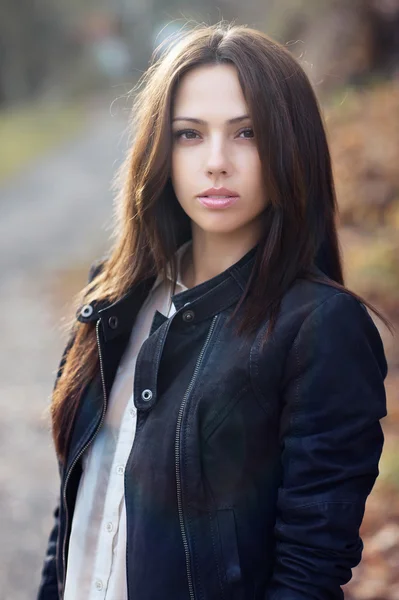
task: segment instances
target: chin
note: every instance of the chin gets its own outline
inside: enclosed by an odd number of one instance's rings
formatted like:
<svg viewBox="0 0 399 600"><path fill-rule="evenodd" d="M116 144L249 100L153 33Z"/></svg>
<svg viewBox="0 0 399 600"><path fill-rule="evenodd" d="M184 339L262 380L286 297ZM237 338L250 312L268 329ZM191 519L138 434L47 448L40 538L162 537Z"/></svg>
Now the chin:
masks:
<svg viewBox="0 0 399 600"><path fill-rule="evenodd" d="M202 223L197 221L196 224L197 228L205 232L215 234L225 235L234 233L242 227L242 225L238 224L233 225L228 223L223 223L218 219L219 222L209 223Z"/></svg>

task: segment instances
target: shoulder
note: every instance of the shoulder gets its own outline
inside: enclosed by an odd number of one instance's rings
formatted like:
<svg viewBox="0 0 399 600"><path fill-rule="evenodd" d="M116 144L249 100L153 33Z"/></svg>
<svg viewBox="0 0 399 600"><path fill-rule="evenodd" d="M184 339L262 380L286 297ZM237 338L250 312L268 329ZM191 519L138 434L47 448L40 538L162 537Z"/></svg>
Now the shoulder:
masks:
<svg viewBox="0 0 399 600"><path fill-rule="evenodd" d="M349 291L338 289L331 284L327 278L324 282L301 278L296 280L292 286L284 296L282 300L280 315L281 319L288 319L292 320L293 331L297 330L297 332L312 319L322 315L326 318L337 312L341 314L357 313L360 315L368 315L366 307L354 296Z"/></svg>
<svg viewBox="0 0 399 600"><path fill-rule="evenodd" d="M316 368L329 369L346 361L352 364L358 360L366 364L372 363L383 378L387 375L387 363L380 334L365 305L347 291L338 290L334 286L305 279L298 279L282 299L280 311L273 334L268 342L261 344L266 332L267 322L258 333L251 352L253 370L259 377L266 372L268 364L273 364L279 379L294 373L299 364L303 367L312 365Z"/></svg>
<svg viewBox="0 0 399 600"><path fill-rule="evenodd" d="M327 282L323 283L303 279L298 280L283 300L284 307L281 314L294 320L293 327L294 337L292 343L299 343L302 337L311 332L330 333L334 339L342 339L351 332L355 335L362 335L371 336L374 342L381 342L379 332L365 305L354 295L347 290L338 289Z"/></svg>
<svg viewBox="0 0 399 600"><path fill-rule="evenodd" d="M309 330L316 329L321 330L336 326L343 328L365 328L370 335L379 338L379 332L365 305L354 295L349 290L336 288L327 278L323 281L316 281L299 277L284 296L282 300L279 318L281 330L288 328L291 342L296 341Z"/></svg>
<svg viewBox="0 0 399 600"><path fill-rule="evenodd" d="M88 280L87 282L89 283L102 271L107 260L107 256L102 256L104 257L98 258L91 263L89 270L88 276Z"/></svg>

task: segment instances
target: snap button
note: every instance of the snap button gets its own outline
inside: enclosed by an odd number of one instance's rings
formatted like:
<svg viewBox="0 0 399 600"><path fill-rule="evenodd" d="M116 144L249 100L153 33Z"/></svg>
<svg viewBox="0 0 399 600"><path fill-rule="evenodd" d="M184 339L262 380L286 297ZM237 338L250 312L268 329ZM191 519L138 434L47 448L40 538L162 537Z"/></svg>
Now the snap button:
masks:
<svg viewBox="0 0 399 600"><path fill-rule="evenodd" d="M115 316L110 316L108 320L109 327L112 329L116 329L118 326L118 318Z"/></svg>
<svg viewBox="0 0 399 600"><path fill-rule="evenodd" d="M191 322L194 318L195 314L193 310L186 310L182 315L183 320L186 322Z"/></svg>
<svg viewBox="0 0 399 600"><path fill-rule="evenodd" d="M151 390L147 389L146 389L142 392L141 396L144 401L150 401L153 395Z"/></svg>
<svg viewBox="0 0 399 600"><path fill-rule="evenodd" d="M90 317L93 313L94 311L93 307L89 304L87 304L83 306L81 310L81 316L85 318L86 318Z"/></svg>

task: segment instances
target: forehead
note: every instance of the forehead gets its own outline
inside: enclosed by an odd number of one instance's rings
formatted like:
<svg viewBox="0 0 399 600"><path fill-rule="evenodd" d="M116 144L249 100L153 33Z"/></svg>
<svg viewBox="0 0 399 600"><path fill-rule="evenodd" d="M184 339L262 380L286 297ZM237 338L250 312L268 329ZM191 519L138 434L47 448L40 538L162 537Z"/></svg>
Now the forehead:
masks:
<svg viewBox="0 0 399 600"><path fill-rule="evenodd" d="M207 65L194 68L183 76L177 88L173 104L173 116L200 117L223 114L224 120L245 113L247 106L239 81L237 71L234 65L228 64L220 65Z"/></svg>

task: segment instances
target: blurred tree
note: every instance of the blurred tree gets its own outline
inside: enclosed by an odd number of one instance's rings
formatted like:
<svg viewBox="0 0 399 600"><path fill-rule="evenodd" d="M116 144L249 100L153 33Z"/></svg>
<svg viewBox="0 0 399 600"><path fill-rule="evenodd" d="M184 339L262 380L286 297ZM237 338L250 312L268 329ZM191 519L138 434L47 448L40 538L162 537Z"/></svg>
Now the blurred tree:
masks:
<svg viewBox="0 0 399 600"><path fill-rule="evenodd" d="M87 23L96 15L117 24L118 44L126 48L125 54L130 64L130 73L140 74L147 66L150 55L159 41L158 35L167 22L183 23L188 19L210 23L223 19L249 24L265 31L288 45L292 52L300 56L312 79L322 89L328 90L346 82L358 83L368 79L373 72L394 77L399 71L399 0L276 0L254 0L241 4L236 0L202 0L200 4L195 0L98 0L87 0L83 3L79 0L23 0L0 0L0 105L6 105L41 92L48 88L63 90L74 80L76 87L90 89L90 80L97 78L90 52L91 38L87 34ZM98 85L107 85L106 80L99 78Z"/></svg>
<svg viewBox="0 0 399 600"><path fill-rule="evenodd" d="M29 0L19 0L18 4L12 0L0 0L0 104L9 104L39 92L56 71L64 62L70 46L64 13L61 9L61 3L51 3L44 0L33 2Z"/></svg>
<svg viewBox="0 0 399 600"><path fill-rule="evenodd" d="M366 9L370 23L372 52L372 68L387 75L399 75L399 0L368 0L366 3Z"/></svg>
<svg viewBox="0 0 399 600"><path fill-rule="evenodd" d="M288 42L292 51L300 57L312 80L318 87L327 91L337 86L350 82L355 84L367 81L371 75L395 76L399 69L399 0L316 0L285 0L281 2L271 0L269 18L261 23L264 28L283 42Z"/></svg>

